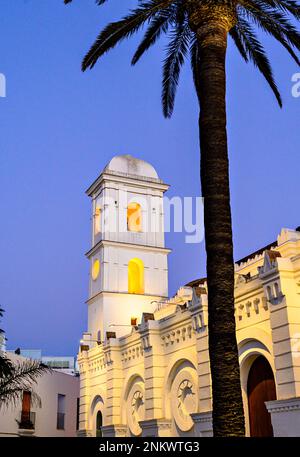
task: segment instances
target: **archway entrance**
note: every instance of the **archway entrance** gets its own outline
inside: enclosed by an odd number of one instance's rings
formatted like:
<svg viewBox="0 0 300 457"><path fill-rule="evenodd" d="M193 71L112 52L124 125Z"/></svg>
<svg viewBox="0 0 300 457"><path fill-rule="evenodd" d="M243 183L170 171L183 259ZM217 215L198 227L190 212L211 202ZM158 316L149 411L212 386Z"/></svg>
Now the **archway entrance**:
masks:
<svg viewBox="0 0 300 457"><path fill-rule="evenodd" d="M97 412L96 421L96 437L102 437L102 422L103 422L101 410Z"/></svg>
<svg viewBox="0 0 300 457"><path fill-rule="evenodd" d="M254 437L273 437L273 430L271 420L271 415L269 414L264 402L269 401L276 400L276 390L273 372L267 360L263 356L259 356L254 361L250 369L248 377L247 389L249 410L250 434Z"/></svg>

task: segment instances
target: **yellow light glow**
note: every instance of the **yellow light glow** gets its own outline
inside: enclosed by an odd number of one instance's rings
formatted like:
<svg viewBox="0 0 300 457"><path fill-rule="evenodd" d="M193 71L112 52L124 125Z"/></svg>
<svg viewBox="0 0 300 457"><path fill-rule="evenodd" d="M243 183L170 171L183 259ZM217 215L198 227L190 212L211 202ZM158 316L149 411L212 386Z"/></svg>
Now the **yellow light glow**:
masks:
<svg viewBox="0 0 300 457"><path fill-rule="evenodd" d="M137 318L135 317L131 317L131 326L136 326L137 324Z"/></svg>
<svg viewBox="0 0 300 457"><path fill-rule="evenodd" d="M144 294L144 266L143 262L139 259L135 258L130 260L128 264L128 292L132 294Z"/></svg>
<svg viewBox="0 0 300 457"><path fill-rule="evenodd" d="M142 218L141 207L139 203L132 202L128 204L127 211L127 227L129 231L138 232L142 231Z"/></svg>
<svg viewBox="0 0 300 457"><path fill-rule="evenodd" d="M98 259L97 259L93 262L92 271L92 278L94 281L98 278L100 271L100 263Z"/></svg>
<svg viewBox="0 0 300 457"><path fill-rule="evenodd" d="M101 211L100 207L96 207L95 213L94 216L94 233L97 234L101 232Z"/></svg>

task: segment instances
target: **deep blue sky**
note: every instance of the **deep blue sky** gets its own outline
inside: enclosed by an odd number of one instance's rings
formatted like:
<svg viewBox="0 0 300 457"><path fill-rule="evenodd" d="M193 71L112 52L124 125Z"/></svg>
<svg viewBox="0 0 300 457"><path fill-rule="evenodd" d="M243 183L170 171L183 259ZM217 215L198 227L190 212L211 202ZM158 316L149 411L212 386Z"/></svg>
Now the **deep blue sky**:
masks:
<svg viewBox="0 0 300 457"><path fill-rule="evenodd" d="M103 7L96 6L92 0L74 0L74 5L64 6L62 0L0 0L0 71L7 77L7 99L0 99L0 141L1 231L0 304L7 310L3 325L7 332L9 347L43 348L44 353L57 354L75 353L81 333L86 329L86 304L88 277L88 263L84 256L90 245L90 202L83 192L113 155L129 153L151 162L164 180L172 185L170 195L199 196L199 156L197 122L197 106L188 65L183 72L174 115L170 121L162 117L160 100L161 65L164 42L152 49L134 69L130 67L130 59L137 40L124 43L104 58L93 71L82 74L80 70L81 59L101 28L110 20L120 17L135 1L110 1ZM284 109L280 110L262 77L249 65L244 64L230 43L228 57L228 128L231 166L231 183L235 256L239 258L273 240L283 226L294 228L300 224L299 203L299 124L300 100L291 97L291 75L299 70L279 46L268 39L267 44L284 101ZM186 245L182 235L167 235L167 245L174 250L169 259L170 293L174 293L180 285L205 273L204 245Z"/></svg>

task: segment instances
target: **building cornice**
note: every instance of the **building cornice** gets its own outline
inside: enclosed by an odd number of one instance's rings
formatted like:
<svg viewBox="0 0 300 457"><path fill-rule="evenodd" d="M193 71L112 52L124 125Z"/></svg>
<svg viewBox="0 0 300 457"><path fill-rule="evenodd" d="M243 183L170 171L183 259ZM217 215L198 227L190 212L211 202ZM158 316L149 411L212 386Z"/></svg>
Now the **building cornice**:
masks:
<svg viewBox="0 0 300 457"><path fill-rule="evenodd" d="M169 254L171 251L172 253L171 249L160 247L148 245L137 244L131 243L119 242L107 240L101 240L98 242L85 254L87 258L89 258L101 247L109 246L113 247L128 248L132 249L134 246L134 249L146 251L154 251L158 253L165 253Z"/></svg>
<svg viewBox="0 0 300 457"><path fill-rule="evenodd" d="M101 174L91 185L86 191L86 194L91 197L99 188L103 182L117 182L136 186L145 188L145 184L148 187L154 188L163 192L166 192L170 186L159 179L146 177L143 176L127 174L128 173L121 174L120 172L114 173L111 171L107 171Z"/></svg>
<svg viewBox="0 0 300 457"><path fill-rule="evenodd" d="M166 299L169 297L165 296L161 296L149 294L131 294L125 291L124 292L118 291L111 291L103 290L87 299L85 303L88 304L92 302L93 300L99 296L104 295L120 295L124 296L125 295L132 296L132 295L136 296L145 297L149 297L157 299L157 301L160 300Z"/></svg>
<svg viewBox="0 0 300 457"><path fill-rule="evenodd" d="M289 412L293 410L300 410L300 397L296 397L294 398L282 400L278 400L265 402L267 408L269 413L274 413Z"/></svg>

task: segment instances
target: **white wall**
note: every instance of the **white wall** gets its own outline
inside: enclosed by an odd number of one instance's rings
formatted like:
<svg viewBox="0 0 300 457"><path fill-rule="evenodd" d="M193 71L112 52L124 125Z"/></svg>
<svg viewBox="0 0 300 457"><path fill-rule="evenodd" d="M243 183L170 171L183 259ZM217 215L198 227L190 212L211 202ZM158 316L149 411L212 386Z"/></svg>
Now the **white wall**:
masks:
<svg viewBox="0 0 300 457"><path fill-rule="evenodd" d="M80 395L79 390L79 378L68 374L52 371L52 373L45 375L38 379L38 383L33 386L33 390L40 396L42 403L42 407L38 409L35 405L31 407L31 411L36 413L35 430L34 436L63 437L69 437L76 436L77 399ZM16 408L11 407L4 409L0 408L0 437L7 435L17 436L19 432L19 428L16 419L20 419L20 414L22 407L22 402L20 401ZM65 430L57 430L57 410L58 394L62 394L66 396L65 403ZM15 360L26 360L23 358L12 355L11 358Z"/></svg>

